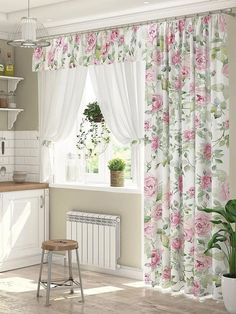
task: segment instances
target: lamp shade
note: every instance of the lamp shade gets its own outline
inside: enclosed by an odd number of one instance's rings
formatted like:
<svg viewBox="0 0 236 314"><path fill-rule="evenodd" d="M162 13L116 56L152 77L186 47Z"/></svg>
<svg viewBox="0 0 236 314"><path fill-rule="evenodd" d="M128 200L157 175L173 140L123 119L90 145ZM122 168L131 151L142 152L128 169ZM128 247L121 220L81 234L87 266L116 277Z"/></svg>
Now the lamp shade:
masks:
<svg viewBox="0 0 236 314"><path fill-rule="evenodd" d="M45 28L36 18L28 17L22 17L20 22L16 27L16 29L14 33L12 33L9 39L8 44L16 47L32 48L39 47L46 47L50 45L50 42L42 38L48 36L47 30Z"/></svg>

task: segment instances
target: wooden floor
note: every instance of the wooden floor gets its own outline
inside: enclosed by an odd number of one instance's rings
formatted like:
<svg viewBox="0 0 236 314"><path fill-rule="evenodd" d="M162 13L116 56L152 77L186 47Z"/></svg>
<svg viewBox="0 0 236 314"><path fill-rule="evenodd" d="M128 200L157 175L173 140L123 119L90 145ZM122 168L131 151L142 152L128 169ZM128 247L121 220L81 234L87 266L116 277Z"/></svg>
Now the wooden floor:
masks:
<svg viewBox="0 0 236 314"><path fill-rule="evenodd" d="M9 272L0 273L0 313L9 314L70 314L74 313L93 314L106 314L111 313L134 314L145 313L150 314L154 313L173 314L187 314L191 313L198 314L220 314L227 313L222 302L218 302L211 300L200 302L181 295L176 296L172 296L168 293L163 294L155 289L144 287L142 282L124 278L84 271L82 273L84 285L85 299L85 305L79 303L80 297L79 293L71 295L62 288L54 289L51 296L51 305L45 308L45 291L42 291L42 296L37 301L36 294L36 285L39 267L34 266ZM66 273L63 266L53 265L54 272L53 275L57 278Z"/></svg>

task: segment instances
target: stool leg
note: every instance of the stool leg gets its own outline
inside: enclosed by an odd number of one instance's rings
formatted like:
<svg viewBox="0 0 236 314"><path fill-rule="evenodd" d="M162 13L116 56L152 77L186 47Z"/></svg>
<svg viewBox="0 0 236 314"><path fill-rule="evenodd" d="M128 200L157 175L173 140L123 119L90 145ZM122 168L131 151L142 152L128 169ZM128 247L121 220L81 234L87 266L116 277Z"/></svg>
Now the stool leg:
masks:
<svg viewBox="0 0 236 314"><path fill-rule="evenodd" d="M69 272L69 278L71 286L70 293L73 294L74 292L73 285L73 281L72 266L72 254L71 250L68 250L68 256Z"/></svg>
<svg viewBox="0 0 236 314"><path fill-rule="evenodd" d="M43 265L45 250L42 250L41 259L40 269L38 283L37 293L37 297L39 297L40 288L41 280Z"/></svg>
<svg viewBox="0 0 236 314"><path fill-rule="evenodd" d="M77 261L78 269L80 284L81 294L83 304L84 302L84 296L82 284L82 281L80 269L80 265L79 258L78 249L76 249L76 257Z"/></svg>
<svg viewBox="0 0 236 314"><path fill-rule="evenodd" d="M51 281L51 272L52 256L52 251L49 251L48 254L48 274L47 285L46 300L46 306L49 306L50 305L49 301L50 297L50 293Z"/></svg>

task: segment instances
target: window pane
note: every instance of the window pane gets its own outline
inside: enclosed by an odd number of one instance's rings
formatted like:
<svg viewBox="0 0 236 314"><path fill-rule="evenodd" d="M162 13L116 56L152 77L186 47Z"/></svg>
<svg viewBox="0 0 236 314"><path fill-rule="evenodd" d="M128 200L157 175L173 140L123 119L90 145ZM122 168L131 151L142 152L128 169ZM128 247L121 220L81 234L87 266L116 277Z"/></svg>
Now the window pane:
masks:
<svg viewBox="0 0 236 314"><path fill-rule="evenodd" d="M88 158L86 158L86 172L89 173L95 173L93 174L99 173L99 158L96 154L95 156L92 156Z"/></svg>
<svg viewBox="0 0 236 314"><path fill-rule="evenodd" d="M125 172L125 179L132 179L131 172L131 149L130 145L123 146L125 145L120 144L114 140L113 139L112 146L112 158L119 158L123 159L126 163Z"/></svg>

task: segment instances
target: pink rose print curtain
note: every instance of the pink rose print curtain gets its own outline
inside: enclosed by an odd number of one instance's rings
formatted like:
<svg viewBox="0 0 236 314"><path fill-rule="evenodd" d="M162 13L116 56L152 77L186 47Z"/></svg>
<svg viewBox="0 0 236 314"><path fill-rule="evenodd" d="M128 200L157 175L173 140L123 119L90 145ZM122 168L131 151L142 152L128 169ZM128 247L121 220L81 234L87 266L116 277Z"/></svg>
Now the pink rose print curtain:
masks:
<svg viewBox="0 0 236 314"><path fill-rule="evenodd" d="M226 52L226 33L225 26L222 16L207 16L202 18L183 20L160 24L149 29L149 40L156 48L149 60L150 66L147 70L147 106L145 128L146 133L145 174L145 227L146 281L164 287L170 287L175 291L179 291L182 287L186 293L192 293L197 296L212 293L217 297L217 289L212 289L220 284L218 275L225 269L224 256L217 250L212 258L203 254L212 231L209 215L199 211L198 208L220 206L228 199L228 186L227 181L229 132L228 107L228 60Z"/></svg>
<svg viewBox="0 0 236 314"><path fill-rule="evenodd" d="M72 35L53 39L49 48L35 49L33 57L33 71L55 70L63 68L129 61L146 60L146 90L145 133L145 180L144 184L145 206L144 228L145 244L145 282L165 288L171 287L175 292L183 288L186 293L191 293L198 296L213 293L216 297L219 284L219 275L225 268L224 258L219 251L214 252L213 257L204 255L204 251L211 234L210 216L197 210L206 206L218 206L225 203L228 198L228 155L229 133L228 106L228 59L226 51L226 33L224 15L212 15L158 23Z"/></svg>

